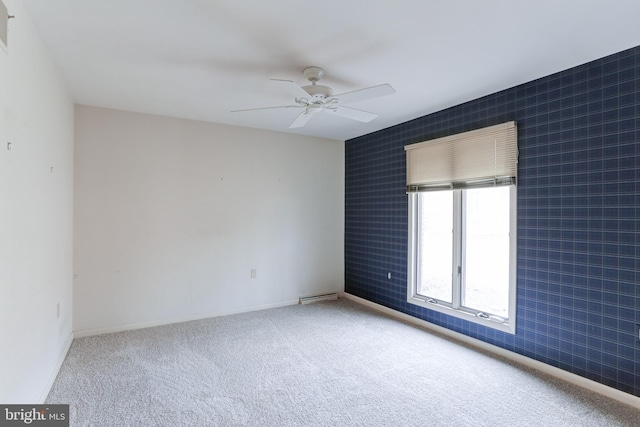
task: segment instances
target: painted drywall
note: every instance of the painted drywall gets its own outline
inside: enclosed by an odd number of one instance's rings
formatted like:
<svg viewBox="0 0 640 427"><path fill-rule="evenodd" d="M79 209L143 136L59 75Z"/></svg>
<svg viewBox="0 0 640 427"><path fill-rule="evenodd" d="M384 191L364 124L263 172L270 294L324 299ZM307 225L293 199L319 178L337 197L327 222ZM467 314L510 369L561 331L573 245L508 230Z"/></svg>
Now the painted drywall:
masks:
<svg viewBox="0 0 640 427"><path fill-rule="evenodd" d="M347 141L345 148L346 209L345 224L345 289L349 293L576 374L636 396L640 396L640 343L637 332L640 321L640 216L638 190L640 163L640 51L638 47L372 134ZM407 197L405 193L405 145L505 122L517 121L519 151L518 186L517 331L512 335L407 303Z"/></svg>
<svg viewBox="0 0 640 427"><path fill-rule="evenodd" d="M251 310L296 302L299 296L343 290L344 164L344 142L76 105L75 138L74 327L77 332L113 330ZM251 278L251 269L256 269L256 278Z"/></svg>
<svg viewBox="0 0 640 427"><path fill-rule="evenodd" d="M0 341L0 403L35 403L43 401L71 341L72 315L73 116L73 103L58 73L20 1L4 0L9 12L16 17L9 21L8 51L0 50Z"/></svg>

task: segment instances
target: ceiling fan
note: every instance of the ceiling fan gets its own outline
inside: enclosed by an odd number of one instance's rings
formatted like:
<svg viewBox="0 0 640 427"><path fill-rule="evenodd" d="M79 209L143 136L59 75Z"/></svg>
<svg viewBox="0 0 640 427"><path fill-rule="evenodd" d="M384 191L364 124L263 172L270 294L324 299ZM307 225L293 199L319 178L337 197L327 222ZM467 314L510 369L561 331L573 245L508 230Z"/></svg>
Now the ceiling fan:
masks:
<svg viewBox="0 0 640 427"><path fill-rule="evenodd" d="M237 110L231 112L240 112L270 109L280 109L297 108L303 110L290 125L289 128L296 128L303 127L313 115L321 111L362 122L369 122L378 116L376 114L344 106L344 104L361 101L383 96L394 94L395 90L388 84L384 84L335 95L330 87L316 83L324 76L324 70L319 67L311 66L303 70L304 75L312 84L301 87L292 80L270 79L273 81L287 86L295 92L295 104L288 105Z"/></svg>

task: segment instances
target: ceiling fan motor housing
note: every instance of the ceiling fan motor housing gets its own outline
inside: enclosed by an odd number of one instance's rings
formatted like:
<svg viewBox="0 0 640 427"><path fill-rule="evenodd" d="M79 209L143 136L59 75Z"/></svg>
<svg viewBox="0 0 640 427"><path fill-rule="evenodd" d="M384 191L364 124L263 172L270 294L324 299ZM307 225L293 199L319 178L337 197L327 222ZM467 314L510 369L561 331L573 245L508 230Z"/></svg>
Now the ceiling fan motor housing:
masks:
<svg viewBox="0 0 640 427"><path fill-rule="evenodd" d="M318 85L317 83L324 75L324 71L321 67L311 66L304 69L303 72L305 77L313 84L302 87L315 101L322 101L332 96L333 95L333 91L330 87L322 85Z"/></svg>
<svg viewBox="0 0 640 427"><path fill-rule="evenodd" d="M302 87L307 93L315 99L323 100L332 96L333 95L333 91L330 87L322 85L313 84Z"/></svg>

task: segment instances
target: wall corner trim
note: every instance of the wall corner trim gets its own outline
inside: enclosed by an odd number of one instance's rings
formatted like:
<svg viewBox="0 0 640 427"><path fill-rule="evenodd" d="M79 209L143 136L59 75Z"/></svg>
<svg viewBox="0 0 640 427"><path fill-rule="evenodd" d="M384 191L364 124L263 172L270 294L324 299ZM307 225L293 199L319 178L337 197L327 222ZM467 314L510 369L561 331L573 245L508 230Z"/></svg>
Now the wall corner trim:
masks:
<svg viewBox="0 0 640 427"><path fill-rule="evenodd" d="M505 358L572 384L620 402L640 409L640 398L630 394L547 364L465 335L381 305L345 292L339 294L339 297L348 299L374 309L391 316L448 337L463 343Z"/></svg>
<svg viewBox="0 0 640 427"><path fill-rule="evenodd" d="M69 351L74 339L73 331L69 336L69 337L63 351L60 356L58 361L55 366L37 402L39 404L44 404L47 397L50 392L53 385L57 377L63 363Z"/></svg>

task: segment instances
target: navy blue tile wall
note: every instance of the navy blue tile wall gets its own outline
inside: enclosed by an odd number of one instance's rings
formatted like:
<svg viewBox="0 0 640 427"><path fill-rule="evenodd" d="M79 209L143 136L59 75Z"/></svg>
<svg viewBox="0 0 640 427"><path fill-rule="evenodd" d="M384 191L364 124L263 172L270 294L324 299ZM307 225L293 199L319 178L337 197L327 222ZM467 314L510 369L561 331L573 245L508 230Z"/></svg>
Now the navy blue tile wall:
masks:
<svg viewBox="0 0 640 427"><path fill-rule="evenodd" d="M345 280L347 292L635 395L640 397L640 347L636 328L640 321L640 132L640 51L638 47L393 127L346 142L345 222ZM517 121L519 136L517 314L517 334L511 335L406 303L407 255L407 197L405 193L405 145L505 122Z"/></svg>

